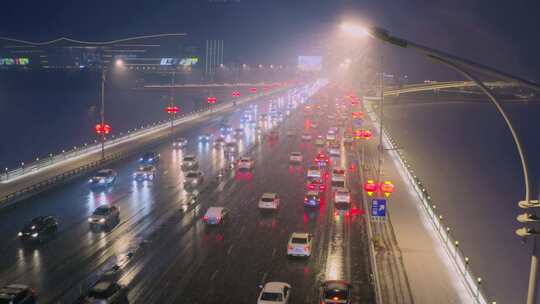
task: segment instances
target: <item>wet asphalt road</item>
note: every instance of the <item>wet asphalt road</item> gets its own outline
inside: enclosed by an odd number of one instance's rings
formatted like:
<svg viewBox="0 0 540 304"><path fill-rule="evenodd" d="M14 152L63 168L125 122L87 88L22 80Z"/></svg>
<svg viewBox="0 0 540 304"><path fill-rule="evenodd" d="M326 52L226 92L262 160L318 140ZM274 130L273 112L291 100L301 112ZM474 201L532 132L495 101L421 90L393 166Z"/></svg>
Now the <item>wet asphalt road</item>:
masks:
<svg viewBox="0 0 540 304"><path fill-rule="evenodd" d="M211 144L197 143L197 136L205 132L218 133L219 118L200 124L182 133L190 142L184 151L172 149L169 143L155 148L161 155L157 180L137 183L130 177L138 165L136 157L113 165L119 177L116 184L104 191L89 190L85 177L19 203L16 207L3 211L0 232L3 244L0 254L0 284L19 282L37 288L40 303L70 303L115 264L120 268L111 275L129 287L129 303L255 303L258 292L257 285L269 281L283 281L292 285L292 303L317 303L318 287L325 279L346 279L354 284L355 303L371 303L373 297L369 279L369 264L359 181L355 171L347 172L353 200L352 208L346 212L335 210L328 190L320 207L307 209L303 206L306 164L318 150L311 142L301 142L299 133L306 125L300 107L277 126L280 138L272 139L257 134L253 126L245 126L245 135L240 138L240 155L247 155L255 159L255 169L250 173L229 172L219 183L214 174L227 163L222 151L214 149ZM40 246L22 246L16 238L17 231L33 217L45 214L56 216L60 223L59 231L54 239ZM198 202L187 204L183 185L184 173L179 167L184 154L196 154L205 177ZM96 207L106 202L120 207L121 221L110 231L91 231L86 220ZM286 256L287 242L291 232L313 232L314 238L312 256L306 259L291 259ZM201 217L209 206L225 206L231 210L229 223L221 227L206 227ZM276 213L264 214L257 209L257 202L263 192L278 192L282 198L280 208ZM342 157L332 161L347 168L351 165L358 166L352 152L342 148ZM303 151L303 165L291 166L288 160L290 151ZM241 111L228 115L233 128L240 127ZM324 134L328 127L322 123L312 134ZM268 102L259 103L258 113L266 113ZM295 130L299 136L287 137L286 130Z"/></svg>

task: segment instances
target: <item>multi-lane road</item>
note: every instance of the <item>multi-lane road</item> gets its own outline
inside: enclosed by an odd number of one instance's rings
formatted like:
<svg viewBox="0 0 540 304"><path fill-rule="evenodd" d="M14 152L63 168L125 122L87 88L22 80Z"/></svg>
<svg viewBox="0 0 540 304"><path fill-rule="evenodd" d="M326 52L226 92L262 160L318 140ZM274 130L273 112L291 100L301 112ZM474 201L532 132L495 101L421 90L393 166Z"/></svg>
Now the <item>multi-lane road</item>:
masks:
<svg viewBox="0 0 540 304"><path fill-rule="evenodd" d="M103 191L90 190L86 178L80 178L50 191L18 203L12 208L2 211L3 220L0 224L0 236L4 242L0 254L0 284L23 283L36 288L40 303L66 303L74 300L106 272L129 288L128 296L130 303L255 303L259 291L257 285L270 281L283 281L292 285L292 303L313 303L317 300L319 284L328 279L345 279L352 283L355 303L371 303L373 298L361 194L353 190L351 212L335 211L329 190L325 194L320 208L306 209L303 204L306 168L318 150L311 142L302 142L299 135L307 127L312 134L324 134L328 127L322 120L318 129L309 129L301 110L294 110L280 122L264 124L259 135L254 126L242 126L239 121L243 111L239 110L231 114L195 125L178 135L188 138L188 146L182 150L174 150L168 142L154 148L162 155L155 181L135 182L131 176L138 166L138 157L122 160L111 167L118 172L119 179L113 186ZM221 119L227 119L235 128L244 127L245 133L239 140L240 154L252 157L256 163L251 173L228 171L222 180L215 179L216 173L228 163L222 151L197 141L198 136L207 132L218 135ZM27 221L38 215L54 215L61 224L54 239L40 246L23 246L15 236ZM182 157L187 154L196 154L206 179L200 188L198 202L187 203L183 182L185 173L180 168ZM109 231L90 230L87 220L95 208L103 204L114 204L120 208L121 216L119 224ZM286 254L288 238L295 231L314 233L313 255L306 259L290 259ZM230 211L230 221L222 227L209 228L201 219L209 206L226 206ZM277 192L281 197L281 205L277 213L260 213L256 203L264 192ZM348 168L355 160L356 152L342 148L340 158L332 159L333 163ZM302 151L305 161L296 167L289 164L290 151ZM354 171L348 171L348 185L359 184L358 174ZM259 103L257 110L259 114L268 112L269 99ZM266 134L274 126L279 132L278 138L271 138ZM288 130L295 130L296 136L286 136ZM286 100L282 98L282 110L285 114Z"/></svg>

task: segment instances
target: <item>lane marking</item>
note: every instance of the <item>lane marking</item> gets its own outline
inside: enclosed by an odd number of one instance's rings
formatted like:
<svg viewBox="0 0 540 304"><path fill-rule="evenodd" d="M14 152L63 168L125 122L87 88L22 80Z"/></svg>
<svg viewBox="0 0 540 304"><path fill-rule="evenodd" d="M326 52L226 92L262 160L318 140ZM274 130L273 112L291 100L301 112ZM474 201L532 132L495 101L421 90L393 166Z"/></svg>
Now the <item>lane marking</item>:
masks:
<svg viewBox="0 0 540 304"><path fill-rule="evenodd" d="M227 255L231 255L230 254L232 250L234 245L231 245L227 251Z"/></svg>
<svg viewBox="0 0 540 304"><path fill-rule="evenodd" d="M275 257L277 250L278 249L274 248L272 253L272 257Z"/></svg>
<svg viewBox="0 0 540 304"><path fill-rule="evenodd" d="M240 233L240 235L244 232L245 228L245 224L244 226L242 226Z"/></svg>
<svg viewBox="0 0 540 304"><path fill-rule="evenodd" d="M269 273L265 272L262 278L261 283L263 283L263 285L266 280L268 274Z"/></svg>
<svg viewBox="0 0 540 304"><path fill-rule="evenodd" d="M217 275L217 274L219 271L220 270L215 270L213 274L211 275L210 280L213 281Z"/></svg>

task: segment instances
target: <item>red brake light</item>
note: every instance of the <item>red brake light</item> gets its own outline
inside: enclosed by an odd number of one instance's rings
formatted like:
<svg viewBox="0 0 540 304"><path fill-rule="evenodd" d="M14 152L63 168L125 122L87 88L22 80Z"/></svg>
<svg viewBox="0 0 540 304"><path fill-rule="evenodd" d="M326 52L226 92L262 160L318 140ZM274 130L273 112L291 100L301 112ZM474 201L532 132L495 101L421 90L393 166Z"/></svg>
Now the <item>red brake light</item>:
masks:
<svg viewBox="0 0 540 304"><path fill-rule="evenodd" d="M203 218L206 222L208 220L208 216L205 215Z"/></svg>
<svg viewBox="0 0 540 304"><path fill-rule="evenodd" d="M291 245L289 245L288 248L289 250L293 250L293 246Z"/></svg>

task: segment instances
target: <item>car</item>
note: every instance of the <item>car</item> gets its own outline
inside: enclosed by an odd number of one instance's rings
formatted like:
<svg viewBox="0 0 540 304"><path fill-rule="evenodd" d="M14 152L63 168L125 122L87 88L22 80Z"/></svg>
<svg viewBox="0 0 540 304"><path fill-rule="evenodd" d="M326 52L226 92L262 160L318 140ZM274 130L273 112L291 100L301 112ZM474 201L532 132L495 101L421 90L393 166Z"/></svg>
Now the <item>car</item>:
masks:
<svg viewBox="0 0 540 304"><path fill-rule="evenodd" d="M268 210L277 210L279 206L280 202L280 199L278 194L274 193L264 193L261 197L258 203L258 205L259 209Z"/></svg>
<svg viewBox="0 0 540 304"><path fill-rule="evenodd" d="M128 303L127 295L128 291L127 287L123 286L112 280L102 279L95 283L90 289L87 294L80 298L79 303L100 303L107 304L111 303L117 304L124 303Z"/></svg>
<svg viewBox="0 0 540 304"><path fill-rule="evenodd" d="M203 134L198 137L198 141L201 143L209 143L211 140L213 136L209 133L204 133L206 134Z"/></svg>
<svg viewBox="0 0 540 304"><path fill-rule="evenodd" d="M233 130L233 129L230 125L226 124L223 124L220 128L220 133L225 135L230 134Z"/></svg>
<svg viewBox="0 0 540 304"><path fill-rule="evenodd" d="M249 157L245 157L245 156L239 159L237 163L237 166L239 170L243 169L245 170L249 170L253 169L254 165L254 161Z"/></svg>
<svg viewBox="0 0 540 304"><path fill-rule="evenodd" d="M195 155L190 154L183 157L181 166L182 170L187 170L195 168L197 168L199 164L198 165L198 161Z"/></svg>
<svg viewBox="0 0 540 304"><path fill-rule="evenodd" d="M287 132L287 136L290 137L294 137L296 136L296 132L292 130L288 130Z"/></svg>
<svg viewBox="0 0 540 304"><path fill-rule="evenodd" d="M10 284L0 288L0 303L5 304L32 304L36 303L36 294L35 290L26 285L20 284Z"/></svg>
<svg viewBox="0 0 540 304"><path fill-rule="evenodd" d="M258 297L257 304L286 304L290 303L291 285L283 282L268 282L263 286L259 286L261 291Z"/></svg>
<svg viewBox="0 0 540 304"><path fill-rule="evenodd" d="M321 192L324 192L327 188L322 178L308 178L307 183L307 190L317 190Z"/></svg>
<svg viewBox="0 0 540 304"><path fill-rule="evenodd" d="M287 251L287 256L303 256L308 257L311 255L312 241L312 235L308 233L299 232L295 232L291 234L288 242Z"/></svg>
<svg viewBox="0 0 540 304"><path fill-rule="evenodd" d="M113 224L119 221L120 217L120 212L118 207L110 205L102 205L95 209L95 210L91 216L88 220L91 227L97 226L102 227L110 228Z"/></svg>
<svg viewBox="0 0 540 304"><path fill-rule="evenodd" d="M234 136L236 137L240 137L244 135L244 130L242 128L238 128L234 130Z"/></svg>
<svg viewBox="0 0 540 304"><path fill-rule="evenodd" d="M314 145L320 146L324 146L325 144L326 143L324 138L322 138L324 137L320 135L318 136L317 136L314 143L316 144Z"/></svg>
<svg viewBox="0 0 540 304"><path fill-rule="evenodd" d="M301 138L304 141L308 141L312 139L312 138L311 134L307 133L302 133Z"/></svg>
<svg viewBox="0 0 540 304"><path fill-rule="evenodd" d="M208 225L217 225L222 224L226 222L228 217L229 211L227 208L221 207L209 207L207 211L203 217L204 222Z"/></svg>
<svg viewBox="0 0 540 304"><path fill-rule="evenodd" d="M23 241L34 241L40 243L54 236L57 231L58 227L58 222L54 217L50 216L40 216L33 219L26 225L23 228L18 234L19 240Z"/></svg>
<svg viewBox="0 0 540 304"><path fill-rule="evenodd" d="M340 149L340 145L338 144L333 144L328 147L328 153L330 156L339 157L341 154Z"/></svg>
<svg viewBox="0 0 540 304"><path fill-rule="evenodd" d="M304 206L311 207L319 206L320 204L320 198L319 191L317 190L308 190L305 195L304 200Z"/></svg>
<svg viewBox="0 0 540 304"><path fill-rule="evenodd" d="M217 149L219 149L223 147L224 145L225 147L226 142L224 138L218 137L220 138L216 138L213 143L213 147Z"/></svg>
<svg viewBox="0 0 540 304"><path fill-rule="evenodd" d="M322 177L322 173L320 167L318 166L310 166L307 171L307 178L320 178Z"/></svg>
<svg viewBox="0 0 540 304"><path fill-rule="evenodd" d="M329 141L335 141L336 139L336 134L334 133L328 132L326 136L326 140Z"/></svg>
<svg viewBox="0 0 540 304"><path fill-rule="evenodd" d="M328 165L330 161L329 157L326 154L322 153L318 153L315 158L314 161L317 165L324 167Z"/></svg>
<svg viewBox="0 0 540 304"><path fill-rule="evenodd" d="M352 285L346 281L340 280L329 280L321 284L320 291L320 304L352 304Z"/></svg>
<svg viewBox="0 0 540 304"><path fill-rule="evenodd" d="M289 157L290 163L296 163L294 164L302 163L303 161L303 157L301 152L291 152Z"/></svg>
<svg viewBox="0 0 540 304"><path fill-rule="evenodd" d="M234 154L238 153L238 146L236 142L230 142L225 145L225 153L230 154Z"/></svg>
<svg viewBox="0 0 540 304"><path fill-rule="evenodd" d="M114 170L110 169L102 169L97 172L89 181L90 187L106 187L111 185L115 182L117 178L117 174Z"/></svg>
<svg viewBox="0 0 540 304"><path fill-rule="evenodd" d="M311 125L311 127L316 129L317 127L318 129L318 123L314 122L312 122Z"/></svg>
<svg viewBox="0 0 540 304"><path fill-rule="evenodd" d="M133 174L133 178L138 181L151 180L155 179L156 174L156 170L155 166L151 165L141 165Z"/></svg>
<svg viewBox="0 0 540 304"><path fill-rule="evenodd" d="M190 171L186 173L185 178L184 185L195 186L197 186L202 184L204 180L204 176L203 172L199 171Z"/></svg>
<svg viewBox="0 0 540 304"><path fill-rule="evenodd" d="M334 203L337 204L350 204L350 191L346 188L335 188L334 191Z"/></svg>
<svg viewBox="0 0 540 304"><path fill-rule="evenodd" d="M337 187L343 187L345 186L346 176L346 172L343 168L337 167L336 167L332 169L331 176L331 180L332 186Z"/></svg>
<svg viewBox="0 0 540 304"><path fill-rule="evenodd" d="M354 141L354 139L352 135L351 134L347 134L345 135L344 135L343 139L343 143L346 145L352 145L352 144Z"/></svg>
<svg viewBox="0 0 540 304"><path fill-rule="evenodd" d="M176 138L172 143L173 148L176 149L181 149L186 147L188 142L187 139L183 138Z"/></svg>
<svg viewBox="0 0 540 304"><path fill-rule="evenodd" d="M155 152L150 152L143 154L141 158L140 156L139 162L142 164L149 164L154 165L158 163L160 159L160 154Z"/></svg>

